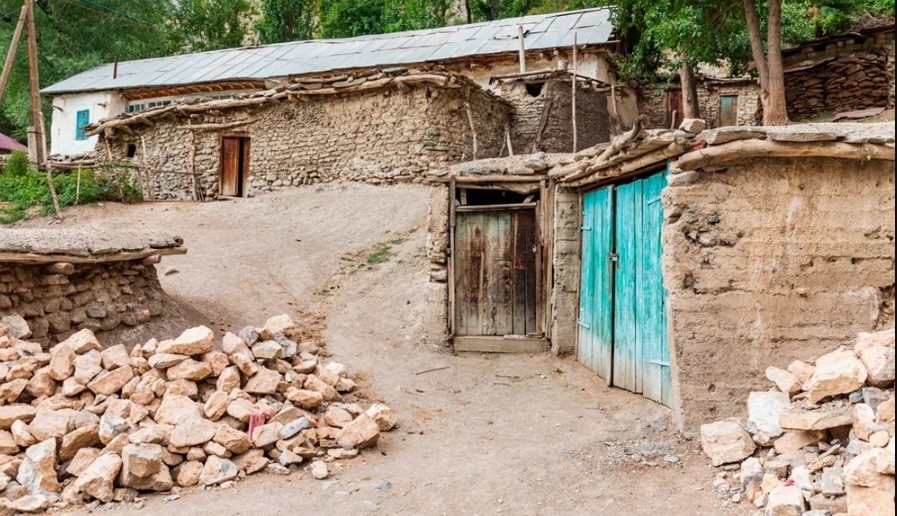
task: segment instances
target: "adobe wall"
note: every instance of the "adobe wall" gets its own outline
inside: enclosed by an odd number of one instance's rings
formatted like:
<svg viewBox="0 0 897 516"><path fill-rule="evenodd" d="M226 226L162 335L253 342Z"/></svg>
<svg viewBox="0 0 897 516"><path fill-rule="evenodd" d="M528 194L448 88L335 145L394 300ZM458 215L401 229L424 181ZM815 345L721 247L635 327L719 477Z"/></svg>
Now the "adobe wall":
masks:
<svg viewBox="0 0 897 516"><path fill-rule="evenodd" d="M678 389L674 410L686 430L694 430L701 423L743 413L742 401L751 389L768 390L763 372L768 365L785 367L794 359L808 360L854 339L858 332L892 324L894 314L895 252L895 174L892 162L869 162L805 158L801 159L754 159L718 172L689 172L672 175L664 193L665 223L663 234L665 286L669 293L670 329L674 382Z"/></svg>
<svg viewBox="0 0 897 516"><path fill-rule="evenodd" d="M192 199L194 177L191 173L191 154L195 144L195 172L198 183L207 198L215 198L219 192L221 135L241 135L250 137L251 156L247 195L279 188L341 180L385 184L414 181L426 170L473 158L473 139L465 103L469 103L477 140L478 158L498 156L504 141L504 132L509 116L507 103L478 88L451 88L405 87L350 94L327 95L300 102L281 101L257 107L238 108L186 118L182 115L156 121L154 125L134 129L132 134L110 142L113 161L128 161L153 170L151 199ZM231 130L209 131L191 131L184 128L187 124L220 124L248 120L252 123ZM102 137L97 149L100 159L108 159ZM129 143L136 152L132 158L127 158Z"/></svg>
<svg viewBox="0 0 897 516"><path fill-rule="evenodd" d="M540 151L548 153L564 153L573 152L572 103L572 84L568 78L553 78L544 83L537 96L532 95L523 81L510 81L497 86L497 93L513 106L511 114L512 144L515 154L526 154ZM607 93L595 91L589 83L581 83L577 96L577 121L578 149L581 150L611 140L611 120L608 110Z"/></svg>
<svg viewBox="0 0 897 516"><path fill-rule="evenodd" d="M12 263L0 263L0 316L17 315L25 318L33 332L32 341L46 343L62 340L75 331L86 328L96 332L113 330L121 325L134 326L152 317L162 314L169 300L162 290L154 266L138 260L87 264L74 264L74 272L68 275L48 272L45 265Z"/></svg>

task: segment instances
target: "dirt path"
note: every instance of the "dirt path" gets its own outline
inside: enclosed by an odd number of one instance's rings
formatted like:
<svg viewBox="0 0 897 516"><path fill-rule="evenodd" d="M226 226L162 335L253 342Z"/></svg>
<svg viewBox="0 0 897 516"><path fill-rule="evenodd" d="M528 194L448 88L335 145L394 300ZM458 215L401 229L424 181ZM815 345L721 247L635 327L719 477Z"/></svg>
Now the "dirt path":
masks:
<svg viewBox="0 0 897 516"><path fill-rule="evenodd" d="M82 208L70 213L65 224L165 228L186 238L189 255L165 260L159 271L178 270L162 278L164 288L178 299L197 308L184 319L207 319L223 330L261 322L271 314L328 308L326 337L333 358L369 373L375 395L400 411L402 428L384 436L377 450L339 464L332 478L318 482L305 473L282 477L259 475L242 480L235 489L185 490L177 501L166 502L159 496L149 497L141 514L292 514L310 511L315 514L647 514L748 514L747 508L724 509L710 486L715 474L694 442L681 440L670 423L668 410L638 396L614 389L570 359L558 359L549 355L525 356L453 355L420 343L426 276L425 243L426 193L423 188L350 186L306 188L246 200L203 204L168 204ZM363 251L380 250L389 246L384 263L366 265ZM361 252L354 260L340 262L340 257ZM664 455L676 455L680 463L665 462ZM111 512L133 513L131 508Z"/></svg>

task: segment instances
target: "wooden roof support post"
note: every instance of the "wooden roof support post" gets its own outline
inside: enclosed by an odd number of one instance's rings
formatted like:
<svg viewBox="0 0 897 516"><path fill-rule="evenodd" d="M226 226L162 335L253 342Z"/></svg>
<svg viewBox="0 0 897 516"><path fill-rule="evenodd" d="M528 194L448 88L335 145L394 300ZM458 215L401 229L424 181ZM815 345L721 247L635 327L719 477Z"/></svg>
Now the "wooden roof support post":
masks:
<svg viewBox="0 0 897 516"><path fill-rule="evenodd" d="M577 48L577 35L574 31L573 47L572 52L573 66L572 89L571 112L572 110L572 130L573 148L572 152L576 153L578 150L577 111L577 102L576 104L578 82L577 84L578 57Z"/></svg>
<svg viewBox="0 0 897 516"><path fill-rule="evenodd" d="M26 22L28 10L28 6L26 3L22 8L9 48L0 79L0 102L2 100L12 68L21 38L22 33Z"/></svg>
<svg viewBox="0 0 897 516"><path fill-rule="evenodd" d="M524 30L522 25L518 25L519 54L519 65L520 73L526 73L526 62L525 49Z"/></svg>

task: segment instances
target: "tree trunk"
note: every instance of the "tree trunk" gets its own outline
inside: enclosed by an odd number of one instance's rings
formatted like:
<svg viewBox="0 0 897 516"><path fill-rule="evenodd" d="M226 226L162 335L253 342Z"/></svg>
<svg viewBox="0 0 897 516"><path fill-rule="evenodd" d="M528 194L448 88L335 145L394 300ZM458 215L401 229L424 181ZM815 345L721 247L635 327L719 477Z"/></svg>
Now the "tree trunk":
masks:
<svg viewBox="0 0 897 516"><path fill-rule="evenodd" d="M768 34L767 39L768 45L767 64L768 86L768 98L764 113L764 125L785 125L789 123L786 103L784 70L782 56L782 37L781 0L768 0L769 9L768 20Z"/></svg>
<svg viewBox="0 0 897 516"><path fill-rule="evenodd" d="M758 73L760 86L760 98L763 109L765 123L768 110L769 88L768 70L767 59L760 27L760 22L756 7L755 0L742 0L746 17L748 33L755 65Z"/></svg>
<svg viewBox="0 0 897 516"><path fill-rule="evenodd" d="M682 100L683 118L701 118L697 87L693 68L685 61L679 71L680 81L683 95Z"/></svg>

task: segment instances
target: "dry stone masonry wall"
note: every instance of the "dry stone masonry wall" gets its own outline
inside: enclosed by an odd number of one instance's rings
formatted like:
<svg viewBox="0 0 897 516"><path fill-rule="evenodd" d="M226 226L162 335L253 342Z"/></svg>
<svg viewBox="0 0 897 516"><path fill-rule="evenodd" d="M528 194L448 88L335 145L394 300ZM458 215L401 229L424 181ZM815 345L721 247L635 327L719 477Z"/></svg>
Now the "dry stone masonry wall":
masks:
<svg viewBox="0 0 897 516"><path fill-rule="evenodd" d="M852 339L861 330L880 327L893 320L894 287L894 163L880 160L871 162L811 158L796 160L748 160L721 172L688 172L671 176L664 198L666 220L663 233L665 286L669 293L672 359L679 389L680 411L688 416L688 424L734 415L736 407L732 400L745 398L750 391L761 388L762 369L768 365L783 367L795 359L807 360Z"/></svg>
<svg viewBox="0 0 897 516"><path fill-rule="evenodd" d="M250 138L249 194L285 187L343 180L383 184L413 181L428 169L474 158L472 124L477 136L477 158L497 156L502 149L509 116L509 106L496 97L476 87L448 88L414 86L335 95L324 95L301 101L280 101L257 107L247 107L196 115L189 120L184 115L157 121L155 125L134 131L133 136L114 141L111 146L113 160L131 162L151 169L151 197L157 199L191 199L193 190L192 160L197 182L208 198L219 194L221 140L222 135L246 136ZM189 131L186 124L229 124L237 121L250 121L245 125L228 131ZM97 155L105 156L104 143L101 138Z"/></svg>
<svg viewBox="0 0 897 516"><path fill-rule="evenodd" d="M23 316L32 329L34 341L49 342L63 338L78 330L109 331L123 325L134 326L152 317L162 314L170 301L161 289L154 265L144 264L140 261L123 261L94 264L75 265L72 274L61 274L47 271L44 265L0 263L0 314Z"/></svg>

